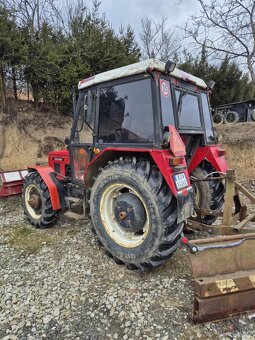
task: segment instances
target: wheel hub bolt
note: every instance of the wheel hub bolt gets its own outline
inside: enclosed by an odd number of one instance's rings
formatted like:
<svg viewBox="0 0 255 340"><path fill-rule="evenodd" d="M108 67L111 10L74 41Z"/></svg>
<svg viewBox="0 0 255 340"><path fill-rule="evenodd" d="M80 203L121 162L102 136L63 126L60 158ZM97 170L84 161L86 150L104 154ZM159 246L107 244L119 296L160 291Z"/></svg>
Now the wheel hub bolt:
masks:
<svg viewBox="0 0 255 340"><path fill-rule="evenodd" d="M125 211L123 211L119 213L119 217L121 221L122 220L126 218L127 214Z"/></svg>

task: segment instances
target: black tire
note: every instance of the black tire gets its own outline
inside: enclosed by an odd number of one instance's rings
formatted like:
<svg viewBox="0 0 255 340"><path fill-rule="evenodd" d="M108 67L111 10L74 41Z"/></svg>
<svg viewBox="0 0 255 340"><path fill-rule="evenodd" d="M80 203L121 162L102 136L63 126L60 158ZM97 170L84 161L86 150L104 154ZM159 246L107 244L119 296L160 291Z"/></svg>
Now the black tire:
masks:
<svg viewBox="0 0 255 340"><path fill-rule="evenodd" d="M218 114L213 115L212 120L213 118L213 123L216 125L220 125L224 123L224 115L220 113L216 113Z"/></svg>
<svg viewBox="0 0 255 340"><path fill-rule="evenodd" d="M227 124L235 123L239 122L239 118L240 118L238 113L233 111L228 111L226 115L224 117L224 122Z"/></svg>
<svg viewBox="0 0 255 340"><path fill-rule="evenodd" d="M92 220L96 233L106 252L112 256L117 263L123 263L130 269L139 269L142 271L148 270L161 264L167 260L177 248L180 243L181 234L183 229L183 223L177 224L176 200L157 167L148 161L134 159L122 159L111 162L105 167L96 179L92 189L90 201L90 208ZM144 209L146 217L142 223L139 231L133 231L129 232L131 236L132 240L126 237L126 230L119 223L123 223L116 214L116 202L134 195ZM129 211L138 219L134 212L135 209L133 205ZM136 227L140 220L130 227ZM112 198L110 193L112 189ZM131 219L127 221L131 223Z"/></svg>
<svg viewBox="0 0 255 340"><path fill-rule="evenodd" d="M209 209L218 211L222 210L224 203L224 195L225 189L222 181L218 180L207 181L199 182L193 182L192 184L192 179L202 179L208 177L209 174L212 173L211 177L215 177L219 176L218 173L215 173L210 165L211 164L205 164L196 168L191 174L191 182L194 189L194 196L195 196L194 200L195 211L197 207L198 208ZM198 215L195 220L205 224L210 225L217 220L217 216L211 215L200 216Z"/></svg>
<svg viewBox="0 0 255 340"><path fill-rule="evenodd" d="M49 191L45 183L41 177L38 172L31 172L26 176L23 184L22 197L22 203L24 210L26 216L30 223L38 228L47 228L52 226L56 221L59 212L53 210L49 193ZM33 208L28 201L32 199L31 198L35 200Z"/></svg>
<svg viewBox="0 0 255 340"><path fill-rule="evenodd" d="M253 109L251 113L251 120L254 121L255 121L255 109Z"/></svg>

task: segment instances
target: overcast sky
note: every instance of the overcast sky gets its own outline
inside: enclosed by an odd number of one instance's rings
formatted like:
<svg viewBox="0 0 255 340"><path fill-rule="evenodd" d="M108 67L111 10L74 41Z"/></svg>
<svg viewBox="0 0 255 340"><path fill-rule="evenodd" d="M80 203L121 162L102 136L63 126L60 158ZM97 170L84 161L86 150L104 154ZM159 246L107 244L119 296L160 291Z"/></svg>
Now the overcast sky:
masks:
<svg viewBox="0 0 255 340"><path fill-rule="evenodd" d="M168 22L169 26L185 24L189 16L196 13L199 9L199 5L197 0L101 0L100 12L106 14L106 19L110 21L110 22L117 33L119 28L122 24L125 28L129 23L134 30L138 39L138 34L141 24L141 20L146 14L159 22L162 16L168 17Z"/></svg>

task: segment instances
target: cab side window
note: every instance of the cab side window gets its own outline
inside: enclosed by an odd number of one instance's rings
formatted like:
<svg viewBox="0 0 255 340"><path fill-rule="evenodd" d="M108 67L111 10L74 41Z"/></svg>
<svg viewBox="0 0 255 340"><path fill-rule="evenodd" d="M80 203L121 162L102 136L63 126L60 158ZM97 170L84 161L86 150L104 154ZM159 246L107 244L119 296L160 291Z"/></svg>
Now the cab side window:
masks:
<svg viewBox="0 0 255 340"><path fill-rule="evenodd" d="M99 130L98 143L154 143L154 131L153 112L151 86L151 79L143 79L141 80L127 83L114 86L106 87L100 89L99 118Z"/></svg>

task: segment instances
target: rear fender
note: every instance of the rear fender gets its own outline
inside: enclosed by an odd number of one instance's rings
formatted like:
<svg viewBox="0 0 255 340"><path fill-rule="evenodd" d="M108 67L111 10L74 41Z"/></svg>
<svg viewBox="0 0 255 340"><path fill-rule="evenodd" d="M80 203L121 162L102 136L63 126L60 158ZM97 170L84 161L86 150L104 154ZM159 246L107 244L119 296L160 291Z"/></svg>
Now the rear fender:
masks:
<svg viewBox="0 0 255 340"><path fill-rule="evenodd" d="M56 179L53 168L49 167L35 166L29 166L27 171L31 172L35 171L39 173L47 187L49 191L51 201L53 210L58 210L65 207L66 206L65 201L65 191L62 183Z"/></svg>
<svg viewBox="0 0 255 340"><path fill-rule="evenodd" d="M184 172L187 180L188 188L190 185L189 176L186 164L185 157L182 157L182 163L179 171L176 166L176 168L170 166L169 161L173 157L168 150L161 150L130 148L106 148L99 153L87 166L84 175L85 187L88 188L93 185L93 178L97 176L99 169L107 165L108 162L114 160L119 157L131 156L142 157L148 157L152 159L156 164L171 190L173 194L177 197L177 195L182 193L186 193L186 189L178 192L174 182L173 175L179 172Z"/></svg>
<svg viewBox="0 0 255 340"><path fill-rule="evenodd" d="M220 145L210 145L212 146L198 147L196 150L193 156L188 169L189 173L193 173L192 172L203 160L207 160L212 166L214 168L218 171L224 173L225 173L228 168L226 160L224 155L226 151L222 150L222 149Z"/></svg>

